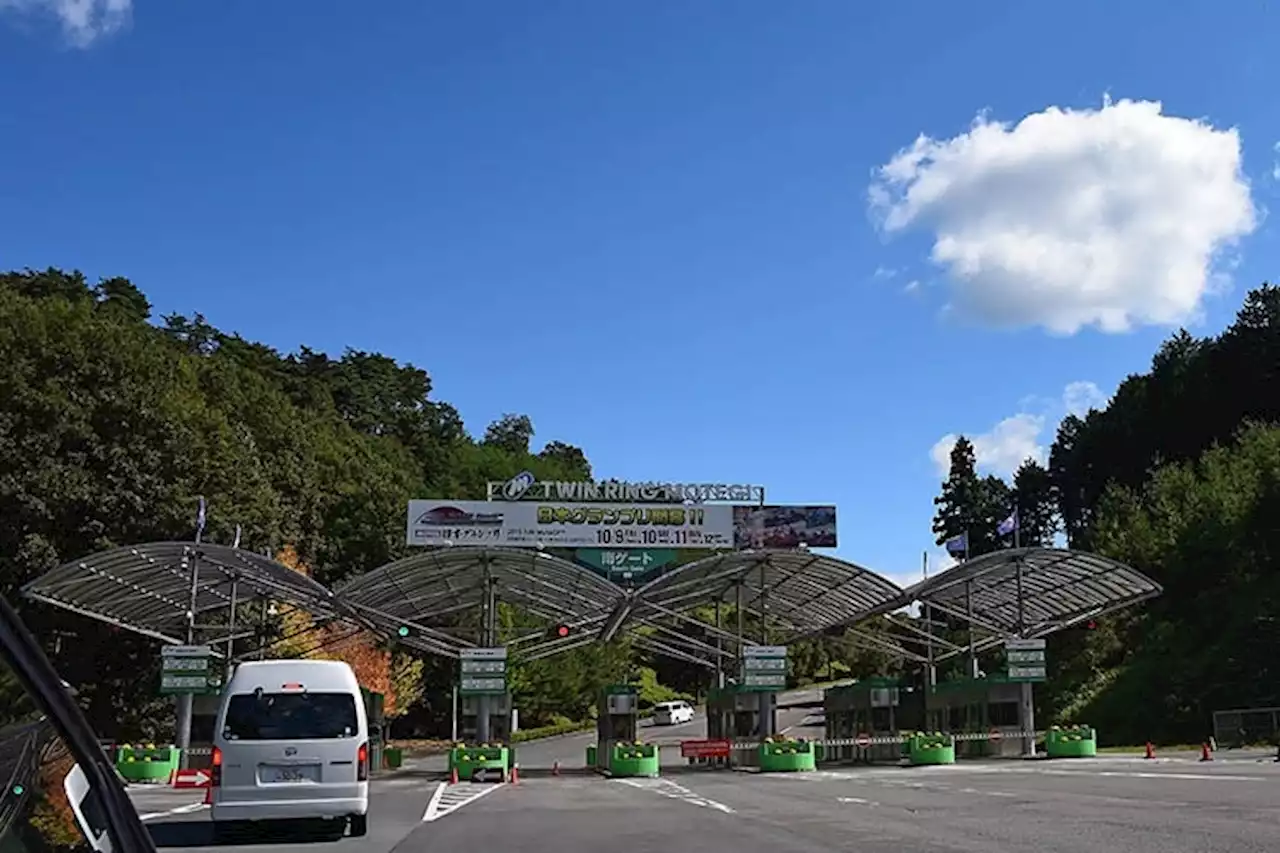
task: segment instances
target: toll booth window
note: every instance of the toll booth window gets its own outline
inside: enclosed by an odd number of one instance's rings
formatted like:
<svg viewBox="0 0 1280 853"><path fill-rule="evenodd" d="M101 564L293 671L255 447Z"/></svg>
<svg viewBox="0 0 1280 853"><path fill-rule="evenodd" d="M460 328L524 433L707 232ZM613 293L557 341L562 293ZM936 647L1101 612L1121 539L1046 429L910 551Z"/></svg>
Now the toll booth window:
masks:
<svg viewBox="0 0 1280 853"><path fill-rule="evenodd" d="M348 738L357 735L358 727L355 699L349 694L337 693L255 693L233 695L229 701L223 731L224 738L241 740L301 740Z"/></svg>
<svg viewBox="0 0 1280 853"><path fill-rule="evenodd" d="M1015 726L1019 724L1017 702L1004 702L1002 703L993 703L988 706L988 725L1002 727Z"/></svg>

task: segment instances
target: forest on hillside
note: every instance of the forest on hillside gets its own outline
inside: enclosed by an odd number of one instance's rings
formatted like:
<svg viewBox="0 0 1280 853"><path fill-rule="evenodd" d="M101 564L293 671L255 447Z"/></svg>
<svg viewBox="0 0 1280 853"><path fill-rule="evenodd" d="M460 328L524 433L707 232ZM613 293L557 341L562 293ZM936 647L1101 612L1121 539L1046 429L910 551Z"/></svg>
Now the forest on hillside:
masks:
<svg viewBox="0 0 1280 853"><path fill-rule="evenodd" d="M950 474L937 498L934 530L939 544L968 530L972 556L1011 546L1011 537L997 536L997 525L1016 508L1022 521L1020 545L1049 544L1062 532L1072 548L1095 551L1131 565L1161 583L1165 594L1151 602L1097 621L1094 629L1074 628L1049 639L1050 682L1037 692L1038 713L1063 721L1092 722L1110 742L1198 742L1209 734L1214 710L1280 706L1280 493L1280 288L1265 283L1248 294L1233 323L1217 337L1198 338L1181 329L1158 348L1148 373L1127 377L1104 409L1063 419L1045 465L1028 459L1009 482L977 474L972 442L962 438L952 450Z"/></svg>
<svg viewBox="0 0 1280 853"><path fill-rule="evenodd" d="M555 440L533 449L534 426L526 415L505 415L475 438L452 406L433 397L429 373L381 354L350 350L336 357L304 347L288 354L213 327L202 315L154 317L146 296L124 277L90 283L79 274L51 269L0 274L0 565L0 591L12 601L21 585L67 560L119 544L191 538L198 495L208 500L207 540L230 543L239 527L242 542L332 586L403 555L404 504L412 497L483 498L485 482L529 469L543 479L587 479L593 472L583 449ZM1061 531L1073 547L1099 551L1134 565L1164 585L1162 598L1050 639L1051 682L1038 690L1039 720L1092 722L1111 742L1196 741L1205 735L1213 709L1280 705L1275 658L1280 630L1280 289L1265 284L1249 293L1234 324L1217 337L1201 339L1180 330L1158 350L1148 373L1127 378L1105 409L1063 420L1045 466L1030 459L1010 482L978 475L970 441L958 440L936 509L937 542L968 530L973 555L1009 545L994 534L998 522L1017 506L1023 543L1048 543ZM22 611L104 738L168 737L167 700L155 695L157 642L44 606L22 604ZM598 686L625 678L639 682L648 701L695 693L706 686L707 673L695 665L635 651L623 640L517 666L512 679L524 726L565 725L589 718ZM395 711L414 732L447 734L454 662L343 639L339 644L373 683L400 694ZM797 681L890 673L898 663L843 630L792 645L792 677ZM504 610L504 624L520 624L528 616Z"/></svg>

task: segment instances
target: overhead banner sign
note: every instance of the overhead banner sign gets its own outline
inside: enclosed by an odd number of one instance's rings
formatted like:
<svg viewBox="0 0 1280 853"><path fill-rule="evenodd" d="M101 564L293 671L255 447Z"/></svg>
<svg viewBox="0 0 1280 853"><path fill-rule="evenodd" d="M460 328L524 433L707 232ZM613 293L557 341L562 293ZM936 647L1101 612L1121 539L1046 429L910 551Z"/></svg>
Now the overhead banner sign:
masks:
<svg viewBox="0 0 1280 853"><path fill-rule="evenodd" d="M525 471L508 481L490 481L487 485L488 501L564 501L580 503L668 503L672 504L718 502L762 504L764 500L764 486L749 484L643 482L637 483L612 480L602 482L582 481L538 481L530 471Z"/></svg>
<svg viewBox="0 0 1280 853"><path fill-rule="evenodd" d="M590 547L615 548L687 548L732 549L735 541L732 505L590 504L558 502L505 502L414 500L409 503L407 544L419 546L452 545L567 548Z"/></svg>
<svg viewBox="0 0 1280 853"><path fill-rule="evenodd" d="M782 549L801 547L833 548L837 546L836 521L836 507L828 505L808 506L736 506L732 508L735 534L734 548L741 550Z"/></svg>

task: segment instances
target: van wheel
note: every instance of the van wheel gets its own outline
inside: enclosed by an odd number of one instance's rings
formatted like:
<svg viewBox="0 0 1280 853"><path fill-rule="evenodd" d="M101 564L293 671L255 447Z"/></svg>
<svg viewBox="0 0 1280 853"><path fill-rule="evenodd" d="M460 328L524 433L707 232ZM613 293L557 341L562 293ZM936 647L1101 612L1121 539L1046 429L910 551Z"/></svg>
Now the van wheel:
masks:
<svg viewBox="0 0 1280 853"><path fill-rule="evenodd" d="M351 815L349 820L350 836L357 837L366 836L368 829L368 817L365 813L364 815Z"/></svg>

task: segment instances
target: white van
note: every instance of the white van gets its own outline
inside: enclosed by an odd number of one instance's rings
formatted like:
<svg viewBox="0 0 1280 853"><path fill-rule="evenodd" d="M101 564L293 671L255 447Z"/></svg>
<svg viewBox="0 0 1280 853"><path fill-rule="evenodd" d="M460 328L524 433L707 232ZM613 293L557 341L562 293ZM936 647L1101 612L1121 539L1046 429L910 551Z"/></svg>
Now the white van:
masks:
<svg viewBox="0 0 1280 853"><path fill-rule="evenodd" d="M319 818L347 820L351 836L365 836L368 827L369 765L368 721L360 688L350 665L336 661L276 660L239 663L224 690L215 729L212 773L211 816L217 831L229 822Z"/></svg>
<svg viewBox="0 0 1280 853"><path fill-rule="evenodd" d="M659 703L654 706L654 724L659 725L676 725L693 721L695 711L686 701L672 701Z"/></svg>

